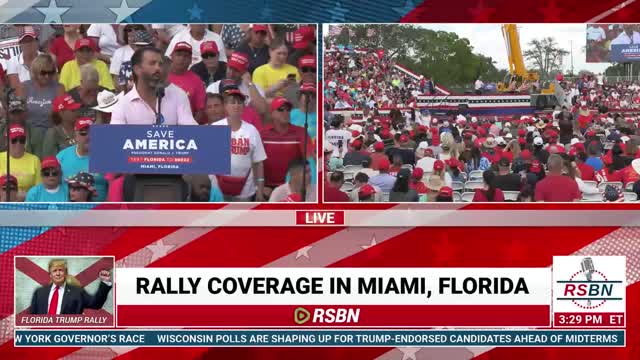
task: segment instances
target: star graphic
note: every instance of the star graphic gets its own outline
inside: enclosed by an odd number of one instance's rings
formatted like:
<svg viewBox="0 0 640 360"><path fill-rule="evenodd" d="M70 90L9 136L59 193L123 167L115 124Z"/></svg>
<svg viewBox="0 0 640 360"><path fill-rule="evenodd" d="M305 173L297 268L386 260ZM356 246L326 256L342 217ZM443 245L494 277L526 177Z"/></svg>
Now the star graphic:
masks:
<svg viewBox="0 0 640 360"><path fill-rule="evenodd" d="M409 347L401 347L399 348L398 348L403 354L402 360L416 360L416 353L422 349L423 348Z"/></svg>
<svg viewBox="0 0 640 360"><path fill-rule="evenodd" d="M406 1L403 7L393 7L392 9L402 17L403 17L408 14L413 10L414 10L416 6L413 2L412 0L406 0Z"/></svg>
<svg viewBox="0 0 640 360"><path fill-rule="evenodd" d="M468 9L469 12L472 13L473 17L472 21L475 22L489 22L489 16L496 12L496 8L487 8L484 3L484 0L480 0L478 7L472 9Z"/></svg>
<svg viewBox="0 0 640 360"><path fill-rule="evenodd" d="M199 20L203 17L201 16L203 11L201 8L199 8L198 4L194 2L192 8L187 10L188 14L189 12L190 20Z"/></svg>
<svg viewBox="0 0 640 360"><path fill-rule="evenodd" d="M71 7L58 7L56 0L49 0L49 7L35 7L39 12L45 15L45 20L44 18L43 23L58 23L58 24L62 23L61 16L67 12Z"/></svg>
<svg viewBox="0 0 640 360"><path fill-rule="evenodd" d="M541 11L543 15L543 22L561 22L561 14L562 10L556 6L556 0L549 0L547 6L548 7L541 8Z"/></svg>
<svg viewBox="0 0 640 360"><path fill-rule="evenodd" d="M335 7L329 11L328 11L331 15L330 22L338 23L343 22L345 22L345 18L344 16L348 11L347 9L343 8L339 0L338 0Z"/></svg>
<svg viewBox="0 0 640 360"><path fill-rule="evenodd" d="M301 257L305 257L308 259L310 259L309 254L308 255L309 250L313 248L313 246L305 246L297 251L296 258L296 260L300 258Z"/></svg>
<svg viewBox="0 0 640 360"><path fill-rule="evenodd" d="M127 22L133 22L130 16L140 8L129 8L128 4L126 0L122 0L119 8L109 8L113 13L117 15L117 19L115 21L116 23Z"/></svg>
<svg viewBox="0 0 640 360"><path fill-rule="evenodd" d="M167 255L169 251L173 249L175 247L172 245L165 245L162 240L158 242L147 246L147 249L151 251L151 253L152 253L150 262L153 262L158 259Z"/></svg>
<svg viewBox="0 0 640 360"><path fill-rule="evenodd" d="M377 245L377 243L375 235L375 233L372 237L369 245L361 245L361 248L365 250Z"/></svg>

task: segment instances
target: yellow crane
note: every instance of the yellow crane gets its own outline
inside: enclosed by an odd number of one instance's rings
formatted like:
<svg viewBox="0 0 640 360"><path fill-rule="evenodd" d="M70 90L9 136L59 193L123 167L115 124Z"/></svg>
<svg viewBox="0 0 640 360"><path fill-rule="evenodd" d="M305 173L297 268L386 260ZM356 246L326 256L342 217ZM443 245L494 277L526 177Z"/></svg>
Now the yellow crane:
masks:
<svg viewBox="0 0 640 360"><path fill-rule="evenodd" d="M502 30L503 36L505 40L507 51L509 66L509 73L504 82L499 82L497 85L498 92L510 92L521 87L525 83L533 83L539 81L540 77L539 73L535 72L531 72L527 70L524 62L524 58L521 49L519 36L516 24L502 24ZM555 94L555 87L552 82L547 89L541 89L542 94Z"/></svg>

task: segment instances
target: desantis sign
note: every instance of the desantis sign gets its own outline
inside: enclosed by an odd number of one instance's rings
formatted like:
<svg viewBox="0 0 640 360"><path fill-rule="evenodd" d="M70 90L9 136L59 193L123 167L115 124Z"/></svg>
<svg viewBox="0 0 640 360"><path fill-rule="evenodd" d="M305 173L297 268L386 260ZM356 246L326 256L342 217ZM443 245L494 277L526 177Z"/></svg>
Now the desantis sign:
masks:
<svg viewBox="0 0 640 360"><path fill-rule="evenodd" d="M226 126L167 126L145 125L91 125L91 132L89 168L91 172L107 172L145 174L230 174L230 128Z"/></svg>

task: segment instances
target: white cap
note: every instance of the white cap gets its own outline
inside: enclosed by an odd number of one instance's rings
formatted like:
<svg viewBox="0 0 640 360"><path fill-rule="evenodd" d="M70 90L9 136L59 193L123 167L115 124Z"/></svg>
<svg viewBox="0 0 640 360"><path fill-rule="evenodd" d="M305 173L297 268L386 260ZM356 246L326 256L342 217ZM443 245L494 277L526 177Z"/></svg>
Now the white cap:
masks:
<svg viewBox="0 0 640 360"><path fill-rule="evenodd" d="M529 126L526 128L527 132L531 132L535 131L536 128L533 126Z"/></svg>
<svg viewBox="0 0 640 360"><path fill-rule="evenodd" d="M450 125L448 121L444 121L443 126L445 127L449 127Z"/></svg>
<svg viewBox="0 0 640 360"><path fill-rule="evenodd" d="M477 117L472 117L471 120L472 123L476 123L478 121Z"/></svg>
<svg viewBox="0 0 640 360"><path fill-rule="evenodd" d="M499 145L506 145L506 142L504 138L502 137L496 137L495 140L496 138L496 143Z"/></svg>
<svg viewBox="0 0 640 360"><path fill-rule="evenodd" d="M624 143L625 143L631 139L629 137L625 135L625 136L620 137L620 140Z"/></svg>
<svg viewBox="0 0 640 360"><path fill-rule="evenodd" d="M456 118L456 122L465 121L466 121L466 118L462 115L458 115Z"/></svg>
<svg viewBox="0 0 640 360"><path fill-rule="evenodd" d="M571 144L572 146L578 143L580 143L580 140L577 138L572 138L570 142L570 146Z"/></svg>
<svg viewBox="0 0 640 360"><path fill-rule="evenodd" d="M97 103L99 104L91 109L106 113L111 113L114 107L123 95L123 91L117 95L107 90L103 90L97 94Z"/></svg>
<svg viewBox="0 0 640 360"><path fill-rule="evenodd" d="M544 143L542 138L538 136L534 138L533 143L535 145L543 145L543 143Z"/></svg>
<svg viewBox="0 0 640 360"><path fill-rule="evenodd" d="M357 131L361 133L363 129L361 125L355 124L351 124L348 129L351 131Z"/></svg>
<svg viewBox="0 0 640 360"><path fill-rule="evenodd" d="M427 149L429 147L428 142L424 141L423 141L419 143L418 148L419 149Z"/></svg>
<svg viewBox="0 0 640 360"><path fill-rule="evenodd" d="M512 126L511 122L505 122L504 125L504 127L511 127Z"/></svg>
<svg viewBox="0 0 640 360"><path fill-rule="evenodd" d="M512 139L513 137L512 133L508 133L503 137L507 139Z"/></svg>

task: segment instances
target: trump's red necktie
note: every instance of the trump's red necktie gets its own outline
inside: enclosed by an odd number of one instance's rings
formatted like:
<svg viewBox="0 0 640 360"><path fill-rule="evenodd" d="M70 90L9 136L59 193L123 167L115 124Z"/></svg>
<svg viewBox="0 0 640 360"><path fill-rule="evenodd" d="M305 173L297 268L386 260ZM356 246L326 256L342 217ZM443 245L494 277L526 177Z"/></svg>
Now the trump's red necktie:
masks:
<svg viewBox="0 0 640 360"><path fill-rule="evenodd" d="M57 309L59 296L58 294L59 286L56 286L49 306L48 314L54 315L57 313Z"/></svg>

